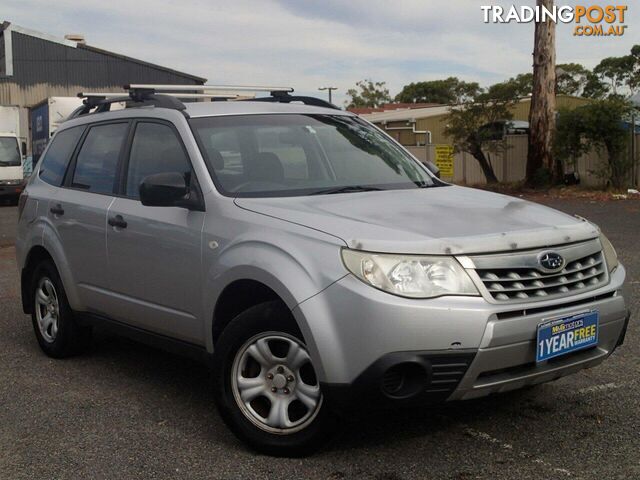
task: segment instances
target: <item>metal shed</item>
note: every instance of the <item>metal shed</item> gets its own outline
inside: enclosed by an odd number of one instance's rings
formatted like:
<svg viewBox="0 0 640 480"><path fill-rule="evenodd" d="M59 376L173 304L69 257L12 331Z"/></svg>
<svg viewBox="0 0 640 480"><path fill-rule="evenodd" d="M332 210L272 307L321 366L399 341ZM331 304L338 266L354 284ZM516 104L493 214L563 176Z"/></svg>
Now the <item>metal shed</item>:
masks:
<svg viewBox="0 0 640 480"><path fill-rule="evenodd" d="M0 27L0 104L30 107L52 96L74 96L80 91L92 90L107 91L121 91L122 86L130 83L203 85L207 79L87 45L84 41L74 41L34 31L5 21Z"/></svg>

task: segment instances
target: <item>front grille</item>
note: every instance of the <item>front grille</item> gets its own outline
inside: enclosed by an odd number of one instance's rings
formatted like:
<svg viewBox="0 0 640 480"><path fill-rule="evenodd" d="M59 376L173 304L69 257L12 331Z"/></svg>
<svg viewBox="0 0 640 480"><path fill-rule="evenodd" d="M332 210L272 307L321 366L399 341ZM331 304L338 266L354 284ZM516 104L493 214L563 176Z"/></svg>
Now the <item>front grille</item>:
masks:
<svg viewBox="0 0 640 480"><path fill-rule="evenodd" d="M526 252L520 255L512 254L499 258L495 256L479 257L473 258L476 265L476 273L491 298L500 302L543 300L552 297L564 297L591 290L605 284L608 280L607 268L599 244L589 243L563 249L555 249L565 257L567 263L563 269L556 273L546 273L537 267L537 256L542 251ZM492 257L495 262L495 267L491 262Z"/></svg>

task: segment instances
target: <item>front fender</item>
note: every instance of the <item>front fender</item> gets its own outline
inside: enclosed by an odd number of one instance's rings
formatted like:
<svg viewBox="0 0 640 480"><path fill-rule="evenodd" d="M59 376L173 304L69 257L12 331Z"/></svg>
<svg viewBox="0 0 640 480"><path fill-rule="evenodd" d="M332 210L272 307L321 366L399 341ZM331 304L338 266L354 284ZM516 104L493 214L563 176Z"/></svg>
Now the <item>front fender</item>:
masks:
<svg viewBox="0 0 640 480"><path fill-rule="evenodd" d="M205 336L208 351L213 351L212 329L216 304L223 290L234 281L243 280L252 280L263 284L271 289L282 299L289 309L293 310L298 304L322 291L347 273L340 259L340 246L317 238L300 236L288 241L280 234L262 232L261 239L249 238L239 238L216 256L212 252L206 262L209 266L205 275L204 288ZM311 331L305 321L297 321L307 343L312 344Z"/></svg>

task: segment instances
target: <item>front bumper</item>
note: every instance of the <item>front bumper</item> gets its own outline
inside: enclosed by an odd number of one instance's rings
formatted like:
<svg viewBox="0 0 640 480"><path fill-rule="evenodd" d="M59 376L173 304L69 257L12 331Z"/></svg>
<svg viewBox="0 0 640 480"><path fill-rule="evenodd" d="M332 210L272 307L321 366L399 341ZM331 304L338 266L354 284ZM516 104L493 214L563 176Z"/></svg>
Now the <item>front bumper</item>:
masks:
<svg viewBox="0 0 640 480"><path fill-rule="evenodd" d="M24 189L24 183L20 183L13 185L8 185L0 184L0 197L7 196L17 196L21 194Z"/></svg>
<svg viewBox="0 0 640 480"><path fill-rule="evenodd" d="M444 297L427 300L416 300L401 298L373 289L350 275L340 280L294 309L310 349L324 391L333 404L348 407L351 398L366 396L369 403L387 406L473 398L552 380L601 363L623 341L629 316L620 290L626 275L621 265L612 273L608 285L586 293L552 301L505 305L491 304L480 297ZM537 324L550 317L572 314L593 308L599 312L599 344L594 348L576 352L539 364L535 362ZM398 385L398 373L388 371L396 365L403 365L412 382L422 386L412 390L385 390L385 385ZM449 380L437 384L433 380ZM447 371L457 373L447 377Z"/></svg>

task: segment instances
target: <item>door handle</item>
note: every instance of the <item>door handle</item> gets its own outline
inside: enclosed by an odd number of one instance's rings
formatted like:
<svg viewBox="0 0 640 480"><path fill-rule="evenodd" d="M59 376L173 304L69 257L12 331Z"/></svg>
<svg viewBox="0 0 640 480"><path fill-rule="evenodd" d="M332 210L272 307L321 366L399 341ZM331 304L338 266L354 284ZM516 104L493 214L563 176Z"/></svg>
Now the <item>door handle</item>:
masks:
<svg viewBox="0 0 640 480"><path fill-rule="evenodd" d="M127 228L127 223L123 218L121 215L117 215L114 217L109 217L108 220L108 224L111 226L115 227L122 228L122 229Z"/></svg>
<svg viewBox="0 0 640 480"><path fill-rule="evenodd" d="M56 205L50 208L50 212L55 215L61 216L64 215L64 210L61 205L62 204L56 204Z"/></svg>

